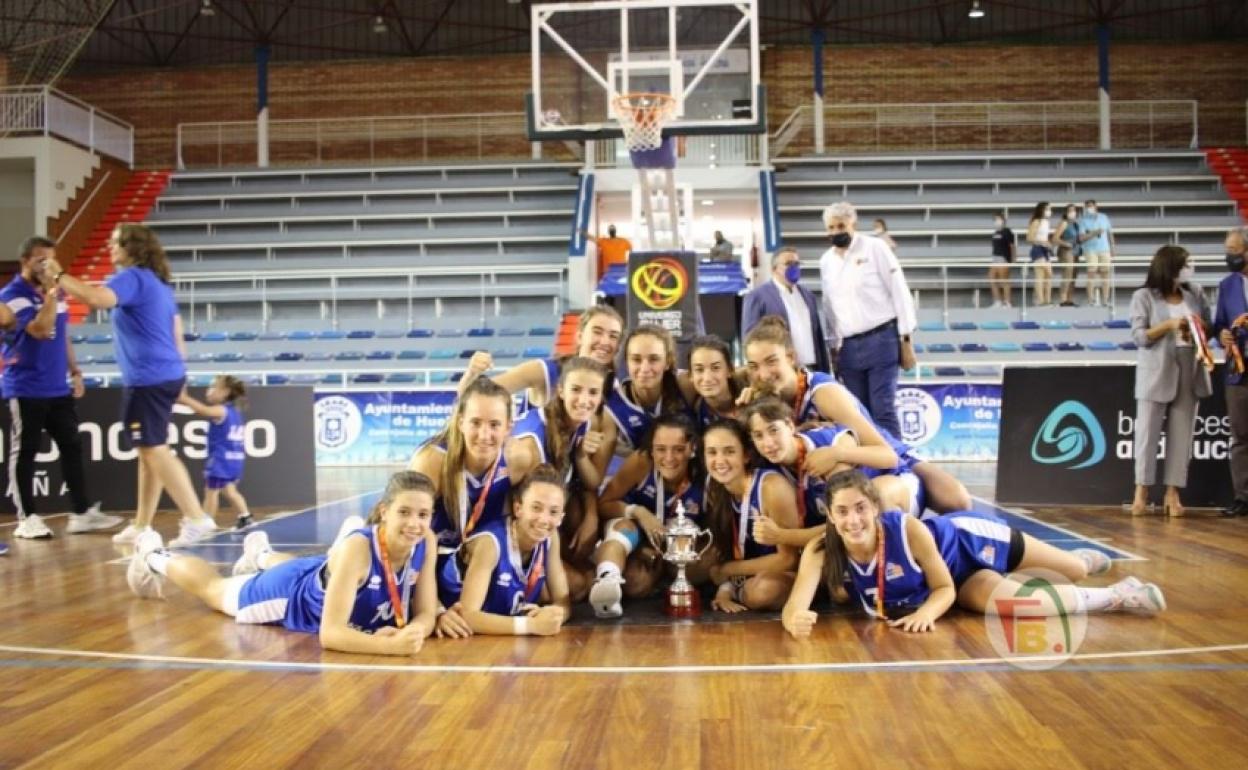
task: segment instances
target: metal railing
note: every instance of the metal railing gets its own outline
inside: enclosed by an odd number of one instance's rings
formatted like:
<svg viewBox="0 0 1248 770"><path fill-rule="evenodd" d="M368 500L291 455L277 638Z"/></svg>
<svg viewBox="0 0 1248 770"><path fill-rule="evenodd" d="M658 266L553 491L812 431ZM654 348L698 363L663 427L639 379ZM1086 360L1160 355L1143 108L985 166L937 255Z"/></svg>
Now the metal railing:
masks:
<svg viewBox="0 0 1248 770"><path fill-rule="evenodd" d="M687 136L677 137L677 162L680 167L691 167L713 168L720 166L759 165L762 145L759 135L745 134L724 134L726 135ZM599 140L594 142L594 163L597 168L632 168L630 157L623 139L610 140Z"/></svg>
<svg viewBox="0 0 1248 770"><path fill-rule="evenodd" d="M962 102L934 103L824 104L824 151L867 150L991 150L1035 148L1052 149L1098 148L1099 106L1097 101L1071 101L1063 102ZM1198 101L1192 100L1119 100L1111 102L1111 134L1115 148L1193 148L1199 145ZM800 121L799 128L803 133L812 105L800 105L781 126ZM813 127L810 141L791 143L795 154L813 152L817 144Z"/></svg>
<svg viewBox="0 0 1248 770"><path fill-rule="evenodd" d="M265 366L262 370L250 371L234 363L230 371L249 384L270 385L280 384L299 385L312 385L314 389L351 390L441 390L453 390L456 386L454 382L433 380L436 375L452 376L464 372L464 367L441 367L431 366L415 367L397 366L374 368L345 367L321 368L298 368ZM84 364L88 387L120 387L124 385L120 371L115 368L98 369L91 364ZM360 383L354 382L354 378L362 374L379 374L384 377L394 374L410 374L416 377L415 382L393 383L382 382ZM217 375L221 367L219 363L207 362L187 362L188 377L193 378L197 375ZM318 379L315 383L288 380L314 374ZM286 383L279 380L283 377L287 378Z"/></svg>
<svg viewBox="0 0 1248 770"><path fill-rule="evenodd" d="M69 140L94 152L114 157L133 167L134 149L134 130L132 125L79 99L47 86L18 86L0 89L0 137L19 135L41 134Z"/></svg>
<svg viewBox="0 0 1248 770"><path fill-rule="evenodd" d="M315 165L338 160L374 163L390 160L435 159L475 159L530 158L532 154L523 112L491 113L268 120L269 156L275 166ZM239 121L179 123L176 132L176 154L178 169L254 165L258 156L257 121Z"/></svg>

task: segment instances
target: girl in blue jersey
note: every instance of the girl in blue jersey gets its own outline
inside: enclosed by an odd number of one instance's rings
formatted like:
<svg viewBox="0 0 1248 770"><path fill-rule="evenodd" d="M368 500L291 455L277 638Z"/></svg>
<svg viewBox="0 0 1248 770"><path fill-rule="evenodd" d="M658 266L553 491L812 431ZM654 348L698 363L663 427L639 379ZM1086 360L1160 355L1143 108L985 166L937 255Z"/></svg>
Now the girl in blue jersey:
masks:
<svg viewBox="0 0 1248 770"><path fill-rule="evenodd" d="M717 419L736 417L738 412L737 400L741 393L741 386L735 375L731 352L727 344L719 336L707 335L694 338L690 345L689 354L688 377L697 395L693 408L699 429L703 429Z"/></svg>
<svg viewBox="0 0 1248 770"><path fill-rule="evenodd" d="M765 316L744 339L748 371L752 388L768 384L782 400L792 405L797 424L813 421L834 422L851 429L862 447L900 444L897 438L876 426L861 403L850 391L829 375L819 372L810 372L796 366L796 355L786 322L778 316ZM916 460L906 468L911 471L922 481L926 504L938 512L969 509L972 503L969 493L961 483L934 463Z"/></svg>
<svg viewBox="0 0 1248 770"><path fill-rule="evenodd" d="M827 477L832 473L859 465L887 469L897 466L897 454L888 446L860 446L851 430L837 424L818 424L798 430L794 423L791 408L776 397L768 396L756 400L743 410L742 419L758 454L787 477L796 487L800 529L780 529L772 518L761 517L754 523L754 538L762 544L802 547L811 539L822 534L826 508L824 493Z"/></svg>
<svg viewBox="0 0 1248 770"><path fill-rule="evenodd" d="M624 326L622 317L610 305L600 304L586 309L579 318L575 356L593 359L611 371L614 367ZM523 393L522 403L516 414L524 414L532 408L540 408L546 404L558 381L560 366L569 356L528 360L496 375L494 380L510 393ZM460 394L477 378L494 367L493 357L486 351L477 351L470 360L467 370L458 387Z"/></svg>
<svg viewBox="0 0 1248 770"><path fill-rule="evenodd" d="M113 231L108 242L111 264L118 270L102 286L94 286L69 274L53 259L44 260L43 269L55 286L94 309L111 309L116 357L123 381L121 419L127 439L138 455L137 506L134 522L113 537L114 543L131 544L140 533L150 530L160 496L156 491L164 489L183 516L179 536L170 544L187 544L209 537L217 530L214 522L203 510L185 466L168 445L168 432L174 404L183 391L185 380L185 353L181 321L172 285L172 276L167 256L154 232L141 224L121 223Z"/></svg>
<svg viewBox="0 0 1248 770"><path fill-rule="evenodd" d="M962 511L923 521L895 510L884 510L872 481L856 470L837 474L828 481L829 514L824 537L811 541L803 551L797 580L782 613L783 626L796 638L808 637L817 617L809 608L822 581L837 602L856 602L871 616L909 632L929 632L954 603L972 612L985 614L994 591L1016 570L1041 569L1059 574L1073 583L1109 570L1111 562L1103 552L1090 549L1064 551L1011 528L995 516ZM1105 588L1089 588L1055 584L1061 603L1042 603L1029 613L1129 611L1150 614L1166 609L1159 587L1128 578Z"/></svg>
<svg viewBox="0 0 1248 770"><path fill-rule="evenodd" d="M618 456L626 457L639 445L658 415L672 411L687 411L695 393L686 376L678 378L676 366L676 345L670 333L664 328L653 325L641 325L630 331L624 343L627 379L617 381L607 398L605 410L610 417L606 431L606 440Z"/></svg>
<svg viewBox="0 0 1248 770"><path fill-rule="evenodd" d="M356 517L346 524L328 554L300 558L271 551L264 531L251 532L244 544L244 556L235 567L235 577L225 578L206 560L164 550L159 534L151 530L138 538L126 578L132 590L142 598L162 598L165 579L204 601L208 606L235 618L238 623L279 623L290 630L318 634L324 649L367 654L414 655L433 629L437 605L433 556L437 544L430 526L434 500L433 482L421 474L404 470L393 475L365 525Z"/></svg>
<svg viewBox="0 0 1248 770"><path fill-rule="evenodd" d="M589 594L589 601L598 617L610 618L622 616L621 599L626 596L631 599L649 596L659 587L666 563L662 558L667 523L676 516L676 505L680 504L688 518L699 521L703 505L703 469L694 456L699 437L696 426L688 415L677 412L659 416L640 448L625 460L616 474L608 483L599 500L600 514L605 521L603 538L595 553L596 578ZM696 584L706 579L706 568L695 562L688 570L689 579Z"/></svg>
<svg viewBox="0 0 1248 770"><path fill-rule="evenodd" d="M560 556L558 527L563 517L567 498L561 472L548 465L540 465L530 470L513 491L511 516L479 529L466 539L457 564L463 575L462 593L459 602L463 616L475 633L498 635L530 635L549 636L558 632L569 615L571 604L567 579Z"/></svg>
<svg viewBox="0 0 1248 770"><path fill-rule="evenodd" d="M519 483L534 467L549 463L560 473L569 495L568 514L564 528L563 547L574 599L581 601L588 590L590 566L587 561L598 538L597 490L604 479L611 450L605 439L605 417L600 411L608 375L606 368L592 358L576 357L564 363L554 396L540 409L531 410L515 423L504 450L513 486Z"/></svg>
<svg viewBox="0 0 1248 770"><path fill-rule="evenodd" d="M207 437L207 456L204 468L204 488L203 509L208 516L215 519L222 494L236 510L235 529L243 529L253 522L245 499L238 490L238 484L241 480L245 458L245 436L246 422L241 413L246 403L246 385L239 379L229 375L220 375L215 378L205 394L206 403L201 402L184 392L178 401L198 415L210 419Z"/></svg>
<svg viewBox="0 0 1248 770"><path fill-rule="evenodd" d="M710 579L719 586L712 606L722 611L733 613L749 609L778 609L788 596L799 555L798 549L785 545L766 545L754 539L755 521L762 517L771 518L780 528L793 529L799 527L795 488L782 474L757 461L751 451L749 438L741 424L734 420L719 420L707 428L702 437L702 453L707 472L704 519L714 538L713 551L717 562L710 570Z"/></svg>

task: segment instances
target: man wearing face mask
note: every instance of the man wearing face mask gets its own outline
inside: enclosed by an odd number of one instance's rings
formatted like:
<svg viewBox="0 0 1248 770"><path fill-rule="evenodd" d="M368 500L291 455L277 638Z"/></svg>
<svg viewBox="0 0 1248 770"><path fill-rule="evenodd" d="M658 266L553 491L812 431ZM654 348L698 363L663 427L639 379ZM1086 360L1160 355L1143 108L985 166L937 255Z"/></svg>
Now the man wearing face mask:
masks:
<svg viewBox="0 0 1248 770"><path fill-rule="evenodd" d="M750 291L744 298L741 335L743 339L764 316L777 315L787 320L800 365L830 374L828 350L817 303L813 294L799 284L801 272L801 260L796 248L785 246L773 256L771 279Z"/></svg>
<svg viewBox="0 0 1248 770"><path fill-rule="evenodd" d="M873 236L856 233L856 211L848 201L828 206L822 215L832 244L820 260L822 291L832 362L847 388L866 406L875 422L895 435L901 436L895 408L895 399L899 368L912 369L916 364L910 337L917 324L913 299L896 256L884 242Z"/></svg>
<svg viewBox="0 0 1248 770"><path fill-rule="evenodd" d="M1228 516L1248 516L1248 377L1239 365L1248 353L1248 255L1248 226L1231 229L1225 239L1227 275L1219 284L1218 300L1213 322L1213 333L1218 335L1222 347L1226 352L1226 406L1231 428L1231 441L1229 461L1234 497L1232 505L1223 512ZM1239 351L1239 358L1234 355L1233 348Z"/></svg>
<svg viewBox="0 0 1248 770"><path fill-rule="evenodd" d="M1083 213L1077 223L1079 239L1087 267L1088 302L1093 306L1099 306L1110 303L1109 275L1115 244L1110 220L1103 212L1099 212L1096 200L1085 200Z"/></svg>

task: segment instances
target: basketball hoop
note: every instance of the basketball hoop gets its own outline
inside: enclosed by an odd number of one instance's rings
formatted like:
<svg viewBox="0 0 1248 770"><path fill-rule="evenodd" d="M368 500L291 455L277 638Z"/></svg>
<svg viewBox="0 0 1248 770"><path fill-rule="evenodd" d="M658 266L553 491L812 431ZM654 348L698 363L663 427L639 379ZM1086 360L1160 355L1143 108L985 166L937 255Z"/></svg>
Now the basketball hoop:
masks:
<svg viewBox="0 0 1248 770"><path fill-rule="evenodd" d="M613 99L613 110L622 128L627 149L631 152L640 152L658 149L662 144L662 126L676 111L676 99L670 95L659 93L630 93L617 96Z"/></svg>

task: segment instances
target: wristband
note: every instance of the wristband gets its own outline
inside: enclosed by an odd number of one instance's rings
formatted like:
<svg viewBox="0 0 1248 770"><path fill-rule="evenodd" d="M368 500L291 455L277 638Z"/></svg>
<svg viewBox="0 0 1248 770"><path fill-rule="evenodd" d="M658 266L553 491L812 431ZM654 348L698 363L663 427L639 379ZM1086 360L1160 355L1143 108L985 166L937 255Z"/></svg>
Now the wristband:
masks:
<svg viewBox="0 0 1248 770"><path fill-rule="evenodd" d="M525 616L517 616L513 618L513 634L518 635L528 635L528 624L529 618Z"/></svg>

